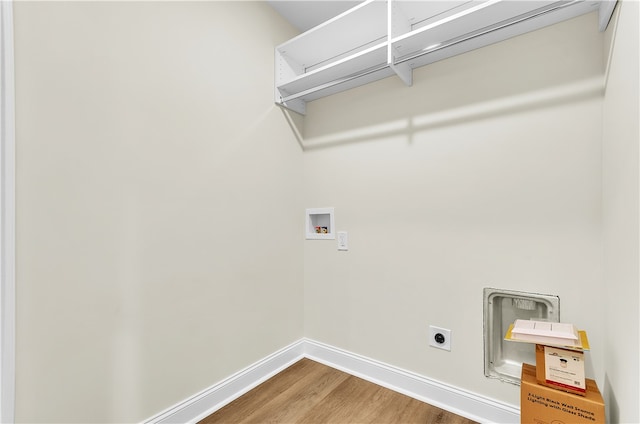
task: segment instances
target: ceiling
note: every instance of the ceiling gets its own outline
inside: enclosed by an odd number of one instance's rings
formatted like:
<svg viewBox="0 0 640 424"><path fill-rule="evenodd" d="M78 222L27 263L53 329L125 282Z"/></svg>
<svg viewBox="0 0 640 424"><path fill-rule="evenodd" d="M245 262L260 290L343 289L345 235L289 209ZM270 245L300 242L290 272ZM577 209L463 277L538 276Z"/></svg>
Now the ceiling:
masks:
<svg viewBox="0 0 640 424"><path fill-rule="evenodd" d="M290 23L302 32L314 27L323 22L334 17L358 4L362 0L267 0L267 3L272 7Z"/></svg>

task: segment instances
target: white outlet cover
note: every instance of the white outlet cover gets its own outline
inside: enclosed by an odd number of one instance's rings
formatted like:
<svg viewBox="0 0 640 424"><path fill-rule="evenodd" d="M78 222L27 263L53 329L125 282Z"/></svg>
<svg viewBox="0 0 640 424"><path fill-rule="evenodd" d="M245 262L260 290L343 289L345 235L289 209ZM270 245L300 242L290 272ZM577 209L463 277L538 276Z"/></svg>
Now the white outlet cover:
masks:
<svg viewBox="0 0 640 424"><path fill-rule="evenodd" d="M441 349L448 351L451 351L451 330L438 327L434 326L429 326L429 345L436 348ZM436 342L436 334L442 334L445 338L444 342L440 343Z"/></svg>

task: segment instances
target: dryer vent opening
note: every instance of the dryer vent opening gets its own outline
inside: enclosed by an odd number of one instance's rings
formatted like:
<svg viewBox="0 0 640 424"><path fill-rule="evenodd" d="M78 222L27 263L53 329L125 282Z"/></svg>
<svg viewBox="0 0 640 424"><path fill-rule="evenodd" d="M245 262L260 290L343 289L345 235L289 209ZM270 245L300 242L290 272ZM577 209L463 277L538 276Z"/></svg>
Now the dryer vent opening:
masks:
<svg viewBox="0 0 640 424"><path fill-rule="evenodd" d="M520 385L520 380L522 363L535 364L535 350L533 345L522 343L506 342L504 337L509 326L517 319L533 319L541 321L560 322L559 305L559 297L557 296L508 290L491 288L485 288L483 309L484 317L484 368L485 376Z"/></svg>

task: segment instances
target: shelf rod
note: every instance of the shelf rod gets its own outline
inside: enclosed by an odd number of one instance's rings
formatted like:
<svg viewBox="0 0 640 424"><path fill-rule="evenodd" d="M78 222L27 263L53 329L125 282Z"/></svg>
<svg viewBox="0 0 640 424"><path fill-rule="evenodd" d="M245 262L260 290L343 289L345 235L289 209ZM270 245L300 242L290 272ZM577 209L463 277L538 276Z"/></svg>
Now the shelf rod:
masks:
<svg viewBox="0 0 640 424"><path fill-rule="evenodd" d="M389 64L386 63L381 65L375 66L364 71L336 80L302 91L301 92L284 97L281 96L281 104L291 100L294 100L312 93L326 89L355 79L371 74L389 67Z"/></svg>
<svg viewBox="0 0 640 424"><path fill-rule="evenodd" d="M431 49L417 53L408 57L401 58L393 63L395 64L399 64L407 62L417 58L455 45L490 33L526 21L546 14L555 11L574 5L574 4L584 2L584 0L572 0L571 2L563 3L535 13L511 20L503 24L499 24L496 26L491 26L487 29L466 35L456 39L451 40Z"/></svg>

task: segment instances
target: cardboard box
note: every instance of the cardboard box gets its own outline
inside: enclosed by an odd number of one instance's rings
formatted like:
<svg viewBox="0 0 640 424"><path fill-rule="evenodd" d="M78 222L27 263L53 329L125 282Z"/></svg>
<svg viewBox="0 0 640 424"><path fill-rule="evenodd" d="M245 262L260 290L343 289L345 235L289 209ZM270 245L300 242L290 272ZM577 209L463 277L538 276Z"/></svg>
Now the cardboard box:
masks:
<svg viewBox="0 0 640 424"><path fill-rule="evenodd" d="M590 379L586 379L586 391L583 397L538 384L536 377L536 367L523 363L521 381L521 424L567 424L600 423L605 424L605 407L603 399L595 382Z"/></svg>
<svg viewBox="0 0 640 424"><path fill-rule="evenodd" d="M584 365L584 352L581 350L576 350L536 344L536 377L538 383L549 387L583 396L586 394L586 383Z"/></svg>

